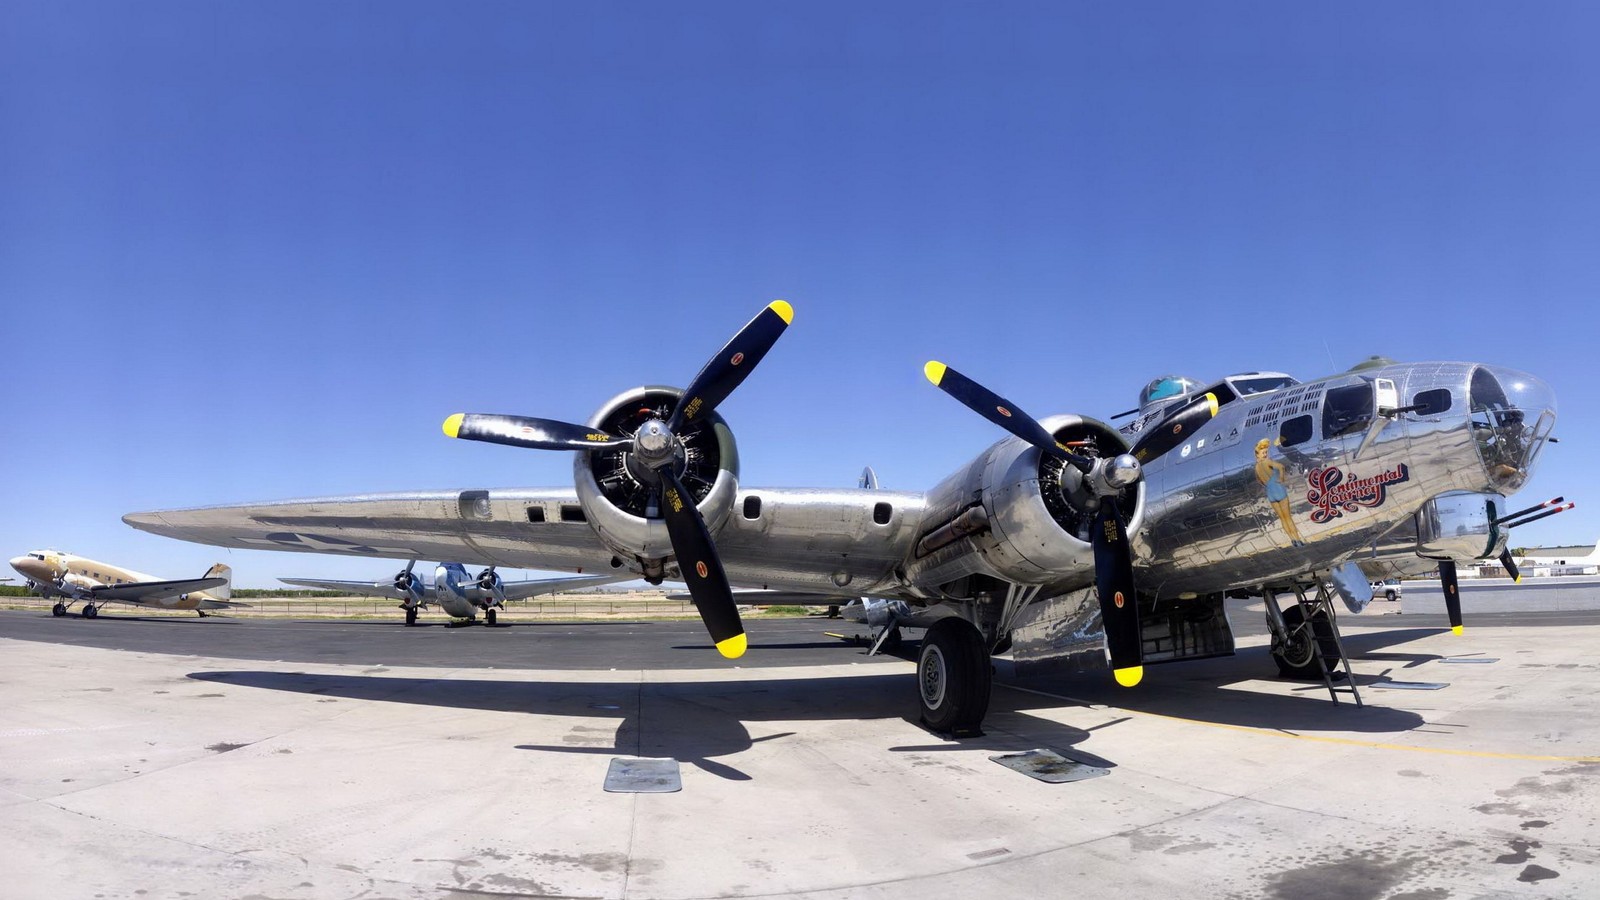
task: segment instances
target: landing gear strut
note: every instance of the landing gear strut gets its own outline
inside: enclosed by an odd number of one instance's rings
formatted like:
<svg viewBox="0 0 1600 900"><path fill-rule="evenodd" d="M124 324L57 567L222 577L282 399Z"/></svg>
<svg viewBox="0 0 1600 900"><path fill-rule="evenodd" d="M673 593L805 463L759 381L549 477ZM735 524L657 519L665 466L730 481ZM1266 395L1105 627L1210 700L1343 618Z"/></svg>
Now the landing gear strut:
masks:
<svg viewBox="0 0 1600 900"><path fill-rule="evenodd" d="M957 737L982 736L981 725L989 703L992 675L988 649L979 630L964 619L954 616L938 620L926 631L918 657L917 678L922 723L929 729Z"/></svg>

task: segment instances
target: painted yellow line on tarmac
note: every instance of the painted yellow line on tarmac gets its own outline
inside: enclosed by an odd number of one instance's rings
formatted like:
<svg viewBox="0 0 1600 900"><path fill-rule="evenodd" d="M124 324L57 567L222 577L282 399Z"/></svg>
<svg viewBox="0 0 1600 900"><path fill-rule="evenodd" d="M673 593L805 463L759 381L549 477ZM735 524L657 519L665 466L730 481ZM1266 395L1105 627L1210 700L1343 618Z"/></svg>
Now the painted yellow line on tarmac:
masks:
<svg viewBox="0 0 1600 900"><path fill-rule="evenodd" d="M1308 735L1282 730L1236 725L1123 708L1011 685L1001 685L1010 689L1087 706L1097 706L1133 715L1193 724L1256 735L1366 748L1482 758L1534 761L1577 762L1600 762L1600 756L1571 756L1507 753L1446 748L1439 748L1342 738Z"/></svg>

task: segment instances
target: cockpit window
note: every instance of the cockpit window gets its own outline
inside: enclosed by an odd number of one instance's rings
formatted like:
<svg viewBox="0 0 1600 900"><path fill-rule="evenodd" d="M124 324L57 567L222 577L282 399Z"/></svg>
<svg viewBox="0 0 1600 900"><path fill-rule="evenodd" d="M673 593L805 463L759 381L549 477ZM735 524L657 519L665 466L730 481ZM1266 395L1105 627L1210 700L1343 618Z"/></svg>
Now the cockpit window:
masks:
<svg viewBox="0 0 1600 900"><path fill-rule="evenodd" d="M1233 378L1228 380L1241 396L1247 396L1275 391L1300 383L1290 376L1253 376L1244 378Z"/></svg>
<svg viewBox="0 0 1600 900"><path fill-rule="evenodd" d="M1164 401L1192 393L1200 386L1198 382L1181 376L1167 375L1154 379L1141 391L1140 400L1141 408L1151 403Z"/></svg>
<svg viewBox="0 0 1600 900"><path fill-rule="evenodd" d="M1374 413L1374 397L1373 386L1369 383L1363 383L1328 389L1323 408L1323 435L1325 439L1346 435L1364 430L1370 422Z"/></svg>

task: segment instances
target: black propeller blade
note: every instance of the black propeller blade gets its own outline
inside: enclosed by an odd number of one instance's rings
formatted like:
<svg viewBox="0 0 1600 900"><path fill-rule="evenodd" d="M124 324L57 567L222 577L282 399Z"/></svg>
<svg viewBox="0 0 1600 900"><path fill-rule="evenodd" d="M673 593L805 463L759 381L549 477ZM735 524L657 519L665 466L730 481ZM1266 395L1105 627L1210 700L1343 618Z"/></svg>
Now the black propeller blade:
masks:
<svg viewBox="0 0 1600 900"><path fill-rule="evenodd" d="M679 399L667 422L648 419L632 437L618 437L583 426L545 419L501 415L455 414L446 419L442 428L449 437L539 449L588 451L621 449L633 454L633 460L653 470L661 481L664 523L684 579L719 652L730 659L743 655L748 644L725 573L708 530L692 496L677 477L676 430L695 427L739 386L769 351L794 318L791 304L777 299L753 318L700 370Z"/></svg>
<svg viewBox="0 0 1600 900"><path fill-rule="evenodd" d="M1219 403L1214 393L1207 393L1191 402L1158 424L1153 424L1143 433L1130 451L1139 462L1144 463L1163 455L1188 438L1217 414Z"/></svg>
<svg viewBox="0 0 1600 900"><path fill-rule="evenodd" d="M545 419L495 414L458 414L446 418L443 427L444 433L453 438L486 442L537 449L590 451L598 449L629 449L632 445L631 439L621 438L580 425Z"/></svg>
<svg viewBox="0 0 1600 900"><path fill-rule="evenodd" d="M689 495L669 466L658 471L663 481L662 511L671 544L683 578L718 651L726 658L739 658L746 651L747 639L725 573L703 518Z"/></svg>
<svg viewBox="0 0 1600 900"><path fill-rule="evenodd" d="M1138 615L1133 576L1131 551L1115 497L1105 497L1102 502L1093 527L1092 542L1096 567L1096 582L1111 665L1117 682L1124 687L1136 686L1142 679L1142 635Z"/></svg>
<svg viewBox="0 0 1600 900"><path fill-rule="evenodd" d="M929 381L973 411L1012 434L1045 452L1070 463L1085 471L1094 464L1092 459L1072 452L1065 446L1057 442L1051 433L1009 401L939 361L928 361L923 370Z"/></svg>
<svg viewBox="0 0 1600 900"><path fill-rule="evenodd" d="M1513 579L1514 583L1520 584L1521 575L1510 549L1506 548L1500 555L1499 559L1502 565Z"/></svg>
<svg viewBox="0 0 1600 900"><path fill-rule="evenodd" d="M1443 589L1447 613L1453 633L1460 635L1464 630L1460 602L1456 563L1450 559L1441 562L1439 567L1442 589Z"/></svg>
<svg viewBox="0 0 1600 900"><path fill-rule="evenodd" d="M685 424L692 424L718 406L748 375L763 358L792 321L793 311L790 303L777 299L743 327L700 371L685 390L667 423L668 430L674 432Z"/></svg>
<svg viewBox="0 0 1600 900"><path fill-rule="evenodd" d="M1127 688L1138 684L1142 678L1142 635L1139 623L1132 563L1132 554L1114 491L1101 497L1091 536L1096 572L1096 585L1111 663L1116 681ZM929 361L923 370L927 379L973 411L1044 452L1064 460L1089 475L1097 463L1114 466L1121 457L1099 460L1073 453L1040 424L1005 399L939 361ZM1107 469L1097 478L1119 489L1137 481L1138 465L1128 461L1126 469ZM1104 476L1107 470L1115 477Z"/></svg>

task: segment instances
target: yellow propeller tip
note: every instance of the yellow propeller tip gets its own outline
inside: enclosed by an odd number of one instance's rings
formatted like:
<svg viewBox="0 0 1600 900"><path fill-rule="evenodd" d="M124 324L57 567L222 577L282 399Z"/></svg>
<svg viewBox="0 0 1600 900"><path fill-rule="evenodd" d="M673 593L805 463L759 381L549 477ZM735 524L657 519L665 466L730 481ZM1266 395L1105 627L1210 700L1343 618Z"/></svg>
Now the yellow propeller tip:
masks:
<svg viewBox="0 0 1600 900"><path fill-rule="evenodd" d="M1454 625L1451 629L1452 633L1458 636L1464 634L1464 626L1460 625Z"/></svg>
<svg viewBox="0 0 1600 900"><path fill-rule="evenodd" d="M940 385L941 381L945 374L948 367L941 362L935 361L928 361L924 367L924 373L928 380L936 386Z"/></svg>
<svg viewBox="0 0 1600 900"><path fill-rule="evenodd" d="M769 304L768 308L775 312L786 324L792 324L793 318L793 310L792 305L783 300L776 300Z"/></svg>
<svg viewBox="0 0 1600 900"><path fill-rule="evenodd" d="M1520 584L1522 578L1519 573L1513 580L1514 584Z"/></svg>
<svg viewBox="0 0 1600 900"><path fill-rule="evenodd" d="M730 659L740 658L745 652L747 648L747 638L745 633L740 633L715 644L717 650L724 657Z"/></svg>
<svg viewBox="0 0 1600 900"><path fill-rule="evenodd" d="M1214 393L1207 393L1205 396L1208 406L1210 414L1213 418L1218 414L1219 408L1219 401Z"/></svg>
<svg viewBox="0 0 1600 900"><path fill-rule="evenodd" d="M1132 687L1138 685L1142 679L1143 667L1141 666L1123 668L1114 670L1114 675L1118 684L1124 687Z"/></svg>
<svg viewBox="0 0 1600 900"><path fill-rule="evenodd" d="M454 438L458 437L459 431L464 418L464 414L458 413L450 416L443 422L443 432L449 437Z"/></svg>

